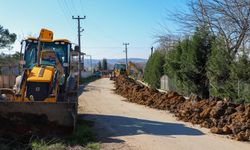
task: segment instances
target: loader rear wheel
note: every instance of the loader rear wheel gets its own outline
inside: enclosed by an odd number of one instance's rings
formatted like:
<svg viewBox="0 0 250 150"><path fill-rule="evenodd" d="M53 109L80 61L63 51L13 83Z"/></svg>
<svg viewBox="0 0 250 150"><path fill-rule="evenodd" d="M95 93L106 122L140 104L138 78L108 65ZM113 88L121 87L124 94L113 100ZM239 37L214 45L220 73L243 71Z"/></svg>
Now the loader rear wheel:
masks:
<svg viewBox="0 0 250 150"><path fill-rule="evenodd" d="M0 91L0 100L9 101L14 101L15 99L15 91L9 88L1 88Z"/></svg>

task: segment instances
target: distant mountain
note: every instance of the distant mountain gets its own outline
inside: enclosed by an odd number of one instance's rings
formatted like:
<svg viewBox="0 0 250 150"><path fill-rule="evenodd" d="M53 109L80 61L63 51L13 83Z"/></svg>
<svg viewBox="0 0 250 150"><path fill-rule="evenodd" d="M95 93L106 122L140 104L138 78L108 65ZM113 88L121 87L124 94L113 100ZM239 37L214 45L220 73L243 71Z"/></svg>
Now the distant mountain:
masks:
<svg viewBox="0 0 250 150"><path fill-rule="evenodd" d="M126 62L125 58L121 59L107 59L107 60L109 64L113 64L114 65L116 63L125 63ZM130 61L134 63L145 62L146 64L147 60L148 59L138 58L128 58L128 61Z"/></svg>
<svg viewBox="0 0 250 150"><path fill-rule="evenodd" d="M125 58L121 58L123 59L107 59L108 64L109 68L113 68L113 65L116 63L125 63ZM139 58L128 58L128 61L130 61L134 63L139 63L145 65L147 61L147 59ZM93 67L97 66L98 62L103 60L101 59L92 59L92 65ZM85 61L83 62L85 62L84 66L88 68L89 66L90 68L90 61L89 59L85 59Z"/></svg>

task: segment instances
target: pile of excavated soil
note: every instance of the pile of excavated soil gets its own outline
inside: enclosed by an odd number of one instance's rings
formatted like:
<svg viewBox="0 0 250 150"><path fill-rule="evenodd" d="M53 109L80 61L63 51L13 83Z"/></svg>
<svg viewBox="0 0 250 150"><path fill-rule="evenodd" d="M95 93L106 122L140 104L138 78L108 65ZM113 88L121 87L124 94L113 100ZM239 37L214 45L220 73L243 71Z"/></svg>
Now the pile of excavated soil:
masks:
<svg viewBox="0 0 250 150"><path fill-rule="evenodd" d="M30 135L49 136L55 136L70 135L73 131L73 127L63 126L54 121L49 121L46 115L40 114L20 113L9 113L7 114L0 114L0 123L1 121L0 128L0 136L17 137L15 136L24 135Z"/></svg>
<svg viewBox="0 0 250 150"><path fill-rule="evenodd" d="M210 128L212 133L221 134L231 135L232 138L241 141L250 141L250 104L238 104L217 98L201 99L194 95L187 100L182 96L177 93L172 91L165 93L159 92L158 90L147 87L138 83L132 79L125 76L120 76L115 79L115 85L116 87L115 92L120 95L127 98L131 102L149 106L149 107L163 110L167 110L175 114L175 116L181 120L195 124L198 124L203 127Z"/></svg>

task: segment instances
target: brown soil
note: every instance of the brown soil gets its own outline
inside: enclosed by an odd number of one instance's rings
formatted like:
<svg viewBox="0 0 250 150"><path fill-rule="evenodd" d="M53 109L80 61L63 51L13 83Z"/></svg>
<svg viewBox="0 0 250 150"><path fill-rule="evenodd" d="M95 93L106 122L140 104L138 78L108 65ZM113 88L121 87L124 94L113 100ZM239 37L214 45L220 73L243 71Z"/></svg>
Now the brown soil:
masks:
<svg viewBox="0 0 250 150"><path fill-rule="evenodd" d="M71 134L73 131L73 127L69 127L60 125L56 122L53 122L49 121L46 115L38 115L26 113L9 113L8 115L4 114L0 114L0 122L1 122L0 126L1 130L0 131L0 135L3 136L13 137L21 135L21 136L25 135L29 135L50 136L64 136Z"/></svg>
<svg viewBox="0 0 250 150"><path fill-rule="evenodd" d="M132 79L124 76L120 76L115 79L115 92L120 95L127 98L131 102L149 106L149 107L164 110L168 110L173 113L174 113L177 118L186 122L190 122L194 124L198 124L202 127L211 128L211 132L217 134L224 134L231 135L232 138L241 141L250 141L250 104L238 104L217 98L201 99L194 95L187 100L182 96L175 92L171 91L166 93L162 93L155 89L152 89L138 83Z"/></svg>

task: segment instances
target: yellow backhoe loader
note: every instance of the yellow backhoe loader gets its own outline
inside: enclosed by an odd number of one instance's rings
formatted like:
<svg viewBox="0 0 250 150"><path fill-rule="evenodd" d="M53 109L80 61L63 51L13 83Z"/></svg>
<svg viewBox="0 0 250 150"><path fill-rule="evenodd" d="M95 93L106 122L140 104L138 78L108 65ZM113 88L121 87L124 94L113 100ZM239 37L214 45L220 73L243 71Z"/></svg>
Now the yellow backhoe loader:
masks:
<svg viewBox="0 0 250 150"><path fill-rule="evenodd" d="M138 68L136 64L130 61L129 60L128 67L126 67L126 64L122 63L116 63L114 66L114 70L113 68L112 74L110 78L111 79L112 79L119 76L120 75L126 75L132 77L136 79L142 75L142 71L139 69Z"/></svg>
<svg viewBox="0 0 250 150"><path fill-rule="evenodd" d="M77 114L78 98L78 90L77 75L74 75L71 69L72 53L80 55L79 51L72 50L72 45L68 39L62 39L54 40L52 31L45 29L41 29L39 37L35 38L30 37L22 41L21 53L24 48L24 54L22 62L21 60L22 69L21 75L16 78L16 83L13 89L0 89L0 134L15 134L32 133L42 135L46 134L53 135L71 133L75 127Z"/></svg>
<svg viewBox="0 0 250 150"><path fill-rule="evenodd" d="M114 68L110 77L110 81L111 80L119 76L120 75L127 75L126 64L122 63L116 63L114 66Z"/></svg>

